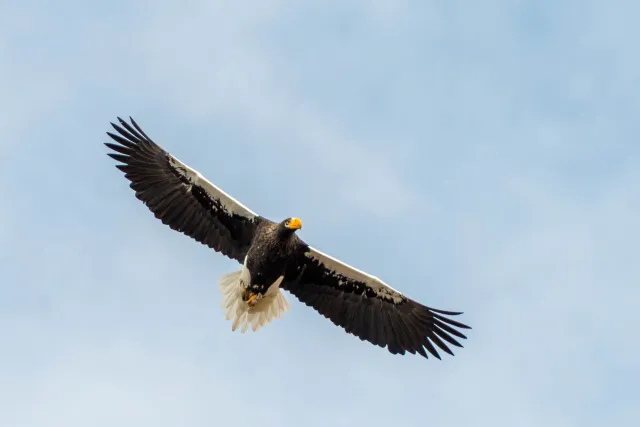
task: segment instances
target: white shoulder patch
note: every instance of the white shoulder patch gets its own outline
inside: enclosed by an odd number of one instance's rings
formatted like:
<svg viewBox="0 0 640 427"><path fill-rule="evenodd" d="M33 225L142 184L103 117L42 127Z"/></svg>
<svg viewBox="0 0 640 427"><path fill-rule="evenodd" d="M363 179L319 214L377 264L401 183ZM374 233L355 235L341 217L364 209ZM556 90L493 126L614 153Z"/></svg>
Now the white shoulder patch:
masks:
<svg viewBox="0 0 640 427"><path fill-rule="evenodd" d="M377 277L360 270L322 252L312 247L309 247L310 251L306 253L307 257L317 260L329 270L335 273L359 282L363 283L373 291L379 298L390 300L396 303L402 302L404 295L400 292L387 284ZM339 286L347 284L340 281Z"/></svg>
<svg viewBox="0 0 640 427"><path fill-rule="evenodd" d="M169 159L170 165L184 175L194 185L202 187L212 199L218 200L220 204L228 213L235 214L251 219L259 216L234 198L212 183L196 170L190 167L169 153Z"/></svg>

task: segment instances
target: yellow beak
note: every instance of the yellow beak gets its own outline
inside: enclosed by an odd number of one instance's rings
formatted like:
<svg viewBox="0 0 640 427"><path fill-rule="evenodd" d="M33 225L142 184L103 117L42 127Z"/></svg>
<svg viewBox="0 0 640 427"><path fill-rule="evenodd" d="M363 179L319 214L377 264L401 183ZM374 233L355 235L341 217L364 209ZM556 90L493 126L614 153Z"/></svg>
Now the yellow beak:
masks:
<svg viewBox="0 0 640 427"><path fill-rule="evenodd" d="M295 230L301 229L302 227L302 223L300 219L298 218L291 218L287 227L290 229Z"/></svg>

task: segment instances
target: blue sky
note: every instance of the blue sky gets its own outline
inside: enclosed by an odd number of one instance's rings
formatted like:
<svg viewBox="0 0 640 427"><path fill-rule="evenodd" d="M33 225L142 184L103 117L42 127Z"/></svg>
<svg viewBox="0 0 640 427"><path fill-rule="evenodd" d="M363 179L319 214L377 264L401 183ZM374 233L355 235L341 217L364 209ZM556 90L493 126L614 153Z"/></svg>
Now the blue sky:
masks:
<svg viewBox="0 0 640 427"><path fill-rule="evenodd" d="M640 300L640 265L637 261L640 211L639 133L640 65L637 53L639 3L630 1L266 1L247 3L226 1L48 2L0 2L0 242L0 425L13 427L192 426L355 426L630 426L639 419L640 347L633 338ZM219 306L218 277L238 266L163 225L135 198L103 147L110 121L132 115L158 143L256 211L273 219L296 215L304 220L303 238L320 249L372 273L429 306L466 312L461 319L473 326L464 348L442 361L395 356L348 335L291 297L292 311L257 333L233 334Z"/></svg>

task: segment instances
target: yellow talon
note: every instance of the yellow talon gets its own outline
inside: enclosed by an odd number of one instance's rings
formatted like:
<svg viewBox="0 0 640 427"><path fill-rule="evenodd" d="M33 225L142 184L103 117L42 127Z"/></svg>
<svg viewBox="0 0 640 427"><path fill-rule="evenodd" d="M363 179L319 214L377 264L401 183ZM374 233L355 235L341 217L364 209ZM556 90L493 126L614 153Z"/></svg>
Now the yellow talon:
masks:
<svg viewBox="0 0 640 427"><path fill-rule="evenodd" d="M253 294L248 298L247 303L249 305L251 305L253 301L257 298L258 295L257 294Z"/></svg>

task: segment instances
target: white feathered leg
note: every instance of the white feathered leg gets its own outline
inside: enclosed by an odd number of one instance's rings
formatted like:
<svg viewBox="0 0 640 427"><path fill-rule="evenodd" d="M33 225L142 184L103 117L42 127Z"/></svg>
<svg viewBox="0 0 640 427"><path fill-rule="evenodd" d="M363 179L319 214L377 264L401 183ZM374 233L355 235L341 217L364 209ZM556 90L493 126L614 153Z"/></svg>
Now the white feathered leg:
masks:
<svg viewBox="0 0 640 427"><path fill-rule="evenodd" d="M233 332L239 328L244 333L250 326L253 331L260 329L275 319L281 317L285 312L289 311L289 305L283 293L278 287L284 278L282 276L271 285L269 289L263 297L253 305L249 306L242 298L243 291L250 282L251 278L249 272L244 265L242 269L221 276L219 280L221 293L223 297L221 306L225 310L226 320L233 320L232 327Z"/></svg>

